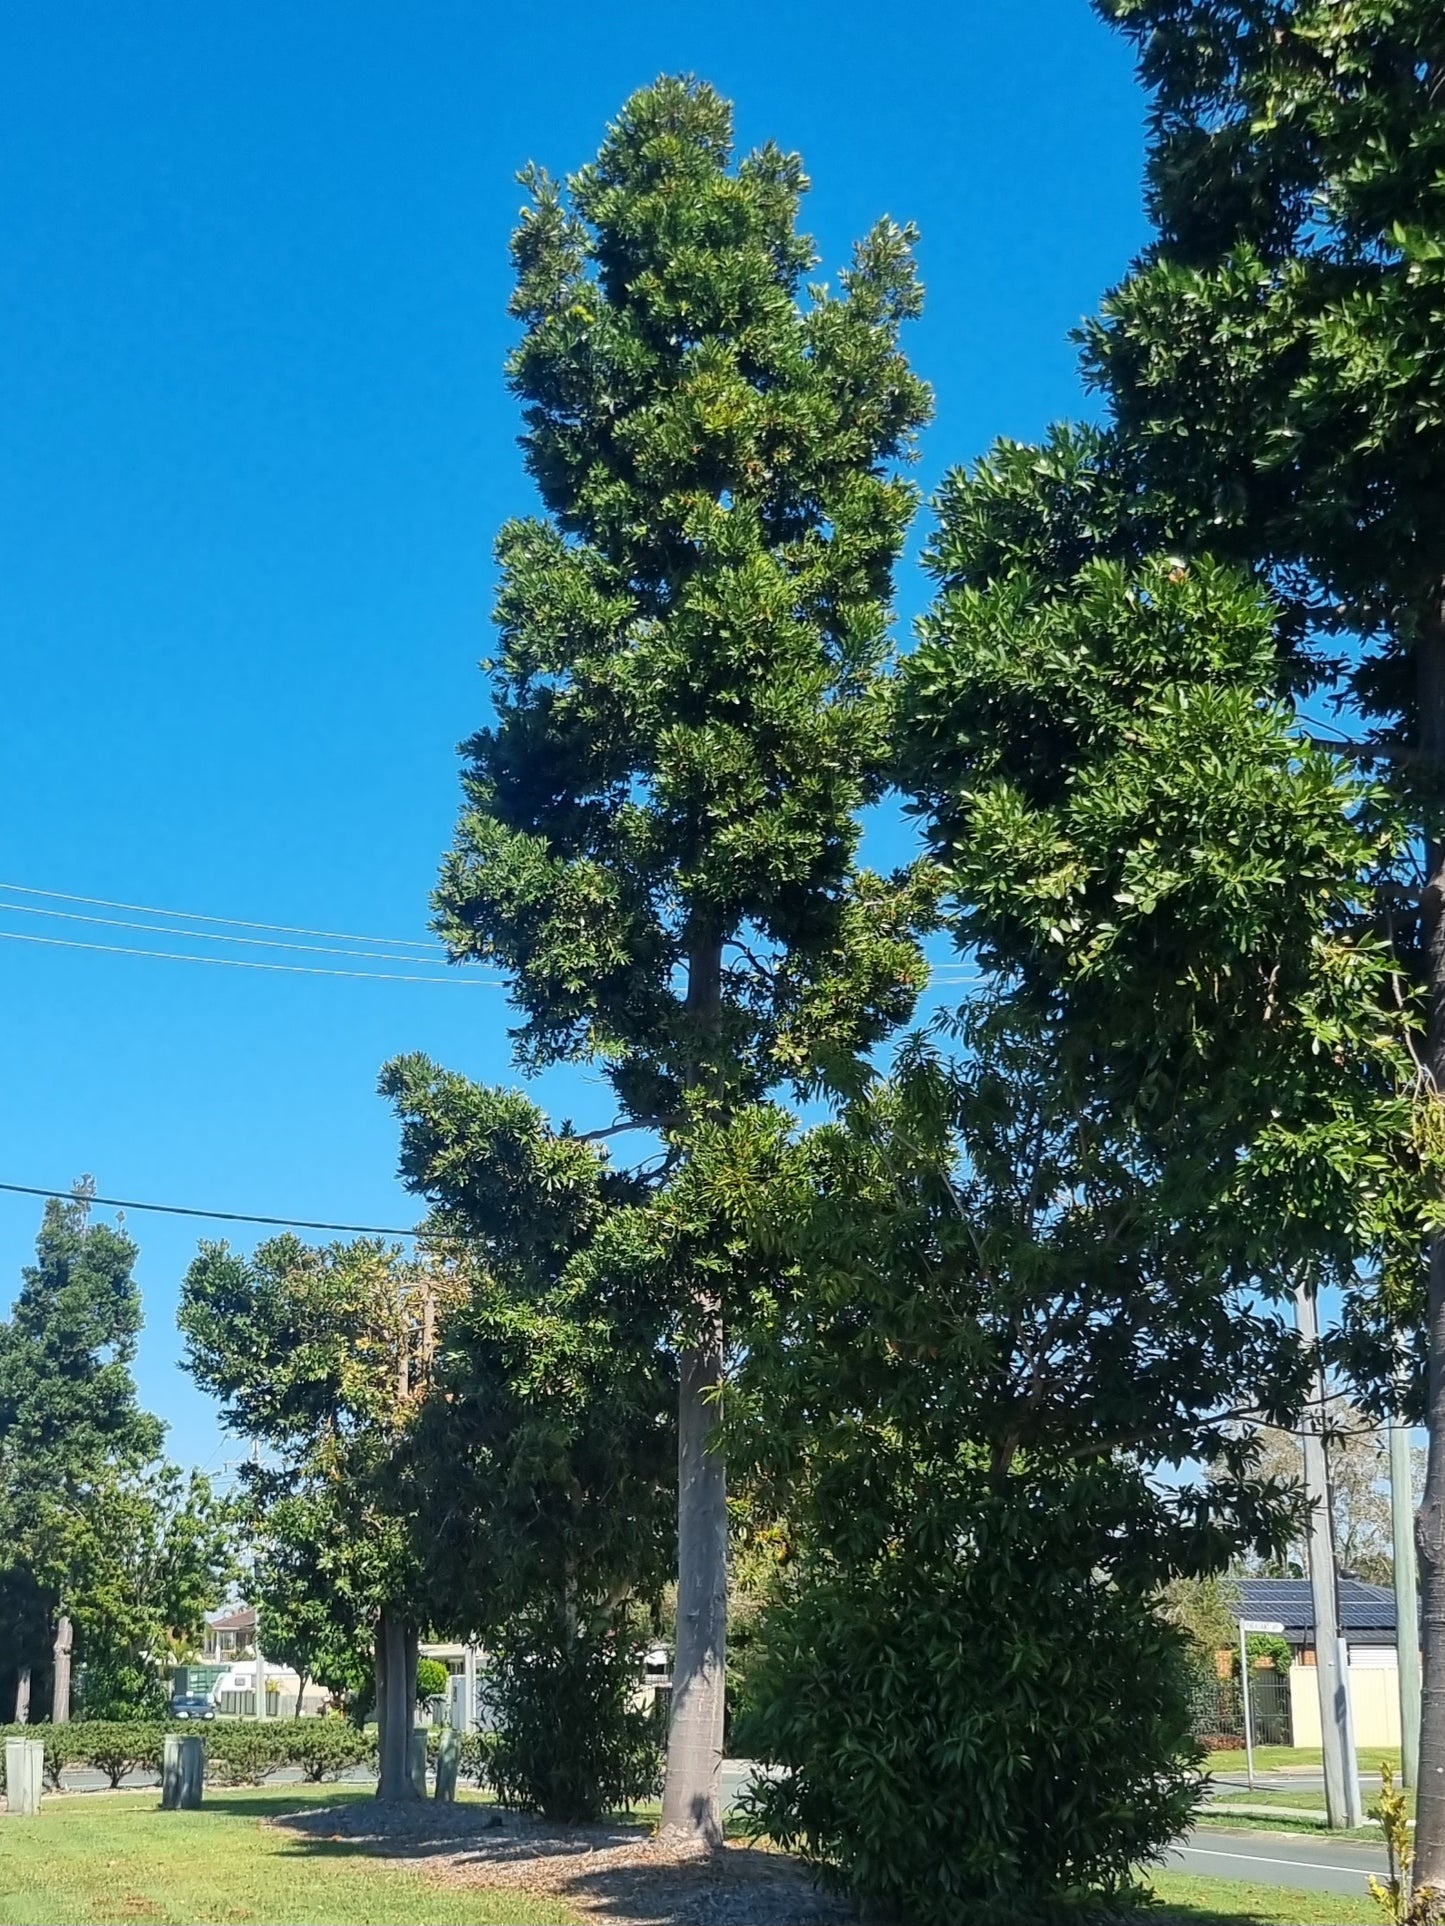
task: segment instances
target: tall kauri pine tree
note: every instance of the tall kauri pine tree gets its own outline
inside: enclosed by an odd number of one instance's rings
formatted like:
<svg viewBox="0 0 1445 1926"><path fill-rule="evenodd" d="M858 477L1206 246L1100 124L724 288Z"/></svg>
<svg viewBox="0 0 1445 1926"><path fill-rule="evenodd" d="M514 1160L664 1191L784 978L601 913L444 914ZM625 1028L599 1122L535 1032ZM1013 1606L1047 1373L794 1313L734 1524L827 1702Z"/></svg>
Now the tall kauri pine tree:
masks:
<svg viewBox="0 0 1445 1926"><path fill-rule="evenodd" d="M922 893L917 878L878 879L855 867L859 813L883 788L890 583L916 492L897 471L930 404L897 344L921 300L907 231L880 221L832 291L804 284L815 253L794 222L807 183L799 159L769 144L733 163L731 109L709 86L670 77L632 97L596 157L562 187L536 167L523 176L530 198L513 241L520 338L508 374L525 411L524 451L547 515L508 523L498 539L500 659L491 668L496 720L466 744L465 805L437 894L438 927L454 956L499 962L512 973L518 1062L530 1069L566 1060L600 1063L619 1104L618 1128L653 1132L663 1143L660 1185L707 1130L770 1094L850 1082L868 1048L909 1012L922 972L910 933ZM725 1367L727 1280L698 1267L672 1306L680 1364L678 1619L664 1823L716 1837L724 1684L727 1516L722 1458L714 1447Z"/></svg>
<svg viewBox="0 0 1445 1926"><path fill-rule="evenodd" d="M9 1661L15 1667L15 1717L28 1718L31 1673L54 1655L53 1717L69 1718L69 1660L76 1585L110 1480L144 1467L159 1452L164 1427L138 1406L131 1365L142 1320L140 1297L132 1275L138 1249L122 1229L90 1221L83 1191L73 1201L47 1203L33 1266L27 1267L10 1319L0 1323L0 1611Z"/></svg>
<svg viewBox="0 0 1445 1926"><path fill-rule="evenodd" d="M1089 360L1141 479L1182 545L1242 561L1264 573L1289 604L1296 675L1354 707L1382 776L1416 828L1415 848L1380 892L1380 915L1416 992L1426 1034L1416 1108L1415 1153L1401 1146L1396 1161L1426 1167L1414 1201L1415 1236L1424 1250L1411 1321L1425 1329L1428 1474L1419 1521L1425 1661L1416 1869L1420 1883L1445 1887L1445 1237L1441 1237L1441 1104L1445 1086L1445 193L1445 11L1428 0L1097 0L1135 45L1153 100L1148 186L1158 237L1088 333Z"/></svg>

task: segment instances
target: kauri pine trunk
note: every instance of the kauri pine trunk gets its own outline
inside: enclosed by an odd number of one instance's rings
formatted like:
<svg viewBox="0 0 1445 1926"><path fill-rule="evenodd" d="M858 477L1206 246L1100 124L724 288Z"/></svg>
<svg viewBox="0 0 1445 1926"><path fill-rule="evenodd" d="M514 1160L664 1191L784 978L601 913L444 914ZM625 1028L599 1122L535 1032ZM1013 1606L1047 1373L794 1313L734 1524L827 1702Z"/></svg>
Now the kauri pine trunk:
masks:
<svg viewBox="0 0 1445 1926"><path fill-rule="evenodd" d="M722 1841L721 1768L724 1741L728 1527L724 1460L717 1446L724 1359L723 1306L710 1297L694 1304L700 1327L680 1360L678 1453L678 1569L671 1714L661 1824L718 1845ZM704 1038L714 1036L721 1002L721 940L709 934L691 946L687 1006Z"/></svg>

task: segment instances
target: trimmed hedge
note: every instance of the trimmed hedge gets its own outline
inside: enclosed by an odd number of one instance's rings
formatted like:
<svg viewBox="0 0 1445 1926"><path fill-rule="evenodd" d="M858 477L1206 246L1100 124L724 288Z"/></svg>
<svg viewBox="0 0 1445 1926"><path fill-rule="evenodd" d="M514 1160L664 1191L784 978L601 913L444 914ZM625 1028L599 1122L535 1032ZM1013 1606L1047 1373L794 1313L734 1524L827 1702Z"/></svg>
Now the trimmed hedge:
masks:
<svg viewBox="0 0 1445 1926"><path fill-rule="evenodd" d="M257 1784L275 1769L298 1767L309 1781L318 1782L360 1765L375 1764L377 1748L375 1730L361 1732L339 1717L271 1721L223 1720L171 1724L81 1720L65 1725L42 1724L0 1727L0 1738L39 1739L45 1746L45 1781L52 1790L58 1788L63 1768L90 1768L105 1773L114 1788L128 1772L144 1771L159 1776L166 1732L203 1737L206 1747L206 1780L213 1784ZM0 1747L0 1784L3 1788L3 1751ZM472 1757L481 1762L480 1747L474 1747ZM467 1765L468 1749L464 1740L463 1761Z"/></svg>

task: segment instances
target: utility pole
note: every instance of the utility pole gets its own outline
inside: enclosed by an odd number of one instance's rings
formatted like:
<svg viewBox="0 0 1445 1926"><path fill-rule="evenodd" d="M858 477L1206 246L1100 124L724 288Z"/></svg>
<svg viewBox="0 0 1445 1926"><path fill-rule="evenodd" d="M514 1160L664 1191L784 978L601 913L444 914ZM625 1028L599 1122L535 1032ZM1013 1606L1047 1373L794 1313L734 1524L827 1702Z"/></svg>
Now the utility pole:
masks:
<svg viewBox="0 0 1445 1926"><path fill-rule="evenodd" d="M1398 1678L1400 1700L1402 1787L1414 1788L1418 1786L1421 1701L1421 1664L1418 1622L1417 1559L1414 1531L1415 1507L1411 1461L1410 1430L1404 1414L1403 1371L1397 1377L1396 1411L1389 1432L1390 1488Z"/></svg>
<svg viewBox="0 0 1445 1926"><path fill-rule="evenodd" d="M1325 1396L1324 1376L1318 1360L1318 1322L1315 1295L1311 1286L1301 1283L1294 1292L1298 1334L1315 1357L1309 1398L1301 1426L1317 1677L1319 1691L1327 1818L1331 1828L1356 1827L1364 1823L1348 1696L1347 1649L1339 1631L1335 1555L1322 1425Z"/></svg>

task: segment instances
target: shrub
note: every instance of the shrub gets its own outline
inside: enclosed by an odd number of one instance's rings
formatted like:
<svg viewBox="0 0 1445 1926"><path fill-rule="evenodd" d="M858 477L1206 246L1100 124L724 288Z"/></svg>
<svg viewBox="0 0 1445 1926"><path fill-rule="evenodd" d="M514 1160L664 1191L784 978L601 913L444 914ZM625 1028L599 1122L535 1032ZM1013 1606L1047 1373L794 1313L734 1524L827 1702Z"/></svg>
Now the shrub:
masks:
<svg viewBox="0 0 1445 1926"><path fill-rule="evenodd" d="M361 1732L347 1720L335 1716L309 1720L291 1720L286 1734L284 1764L300 1766L308 1782L318 1782L363 1764L374 1763L377 1755L376 1731Z"/></svg>
<svg viewBox="0 0 1445 1926"><path fill-rule="evenodd" d="M260 1784L269 1772L283 1765L301 1762L291 1757L293 1721L234 1720L210 1724L206 1730L208 1776L219 1782L241 1785Z"/></svg>
<svg viewBox="0 0 1445 1926"><path fill-rule="evenodd" d="M447 1693L450 1677L448 1669L442 1661L423 1656L417 1663L416 1691L418 1703L424 1704L441 1697Z"/></svg>
<svg viewBox="0 0 1445 1926"><path fill-rule="evenodd" d="M160 1773L165 1728L160 1724L123 1721L82 1721L73 1726L65 1763L89 1766L106 1774L115 1789L127 1773L142 1771Z"/></svg>
<svg viewBox="0 0 1445 1926"><path fill-rule="evenodd" d="M497 1730L485 1736L489 1776L500 1803L566 1823L583 1822L655 1794L660 1789L662 1764L658 1734L646 1713L633 1710L630 1703L641 1674L641 1651L619 1626L610 1623L575 1635L551 1611L539 1611L515 1622L492 1656L487 1683Z"/></svg>
<svg viewBox="0 0 1445 1926"><path fill-rule="evenodd" d="M782 1770L780 1778L758 1782L743 1802L754 1829L804 1857L824 1877L880 1911L928 1926L952 1926L961 1918L1060 1919L1075 1902L1128 1892L1134 1867L1155 1857L1184 1829L1199 1793L1179 1635L1150 1612L1146 1601L1109 1583L1090 1567L1070 1572L981 1531L973 1549L888 1554L870 1563L808 1571L763 1614L749 1681L753 1708L739 1736L750 1755Z"/></svg>

